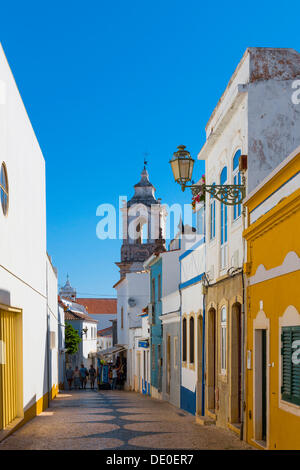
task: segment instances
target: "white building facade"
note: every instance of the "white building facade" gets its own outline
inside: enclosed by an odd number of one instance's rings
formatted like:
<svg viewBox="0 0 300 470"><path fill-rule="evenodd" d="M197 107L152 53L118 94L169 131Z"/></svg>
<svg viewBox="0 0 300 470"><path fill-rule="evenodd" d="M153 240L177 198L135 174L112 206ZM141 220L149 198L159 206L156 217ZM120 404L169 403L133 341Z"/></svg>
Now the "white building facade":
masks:
<svg viewBox="0 0 300 470"><path fill-rule="evenodd" d="M67 368L70 364L74 369L77 365L80 369L81 364L88 368L92 363L94 367L96 367L97 345L97 321L91 318L87 313L83 306L67 299L62 298L61 301L67 308L65 312L65 323L71 324L78 334L81 339L77 353L73 355L68 355L67 359L68 363L66 364Z"/></svg>
<svg viewBox="0 0 300 470"><path fill-rule="evenodd" d="M180 407L190 413L200 415L202 414L203 354L203 332L205 309L203 291L203 277L205 274L205 248L204 217L204 207L197 205L197 218L198 222L197 233L190 237L183 236L184 246L179 258L180 264L181 320L181 376L180 399Z"/></svg>
<svg viewBox="0 0 300 470"><path fill-rule="evenodd" d="M58 388L57 336L58 332L57 317L57 278L46 252L46 219L45 162L41 151L2 48L0 47L0 185L0 230L1 234L0 255L0 363L2 378L2 392L0 398L0 440L13 430L15 425L25 422L46 408L50 398L56 395Z"/></svg>
<svg viewBox="0 0 300 470"><path fill-rule="evenodd" d="M138 342L142 334L142 320L140 316L144 308L149 302L149 274L145 272L127 273L124 278L119 281L115 287L117 291L118 305L118 313L117 330L118 346L123 346L126 351L127 365L127 378L125 386L129 389L140 389L141 380L140 375L141 373Z"/></svg>
<svg viewBox="0 0 300 470"><path fill-rule="evenodd" d="M293 82L300 77L300 54L292 49L248 48L242 58L210 118L206 128L206 141L197 158L205 160L206 185L242 184L241 168L243 168L246 182L246 193L253 190L292 150L300 144L300 109L292 103ZM227 206L206 194L206 271L209 283L206 299L207 320L206 325L206 379L205 394L206 412L220 425L234 428L238 433L242 420L244 378L243 380L244 332L245 318L243 265L246 253L241 233L246 226L241 205Z"/></svg>

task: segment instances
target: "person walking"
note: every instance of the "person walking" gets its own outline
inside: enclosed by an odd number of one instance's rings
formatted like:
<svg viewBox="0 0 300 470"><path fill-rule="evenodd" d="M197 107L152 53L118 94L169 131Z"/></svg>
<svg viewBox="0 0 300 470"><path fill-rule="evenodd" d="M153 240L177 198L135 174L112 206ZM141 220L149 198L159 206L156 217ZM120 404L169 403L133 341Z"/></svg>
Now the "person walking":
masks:
<svg viewBox="0 0 300 470"><path fill-rule="evenodd" d="M112 390L115 390L117 385L118 371L118 370L117 366L115 366L112 371Z"/></svg>
<svg viewBox="0 0 300 470"><path fill-rule="evenodd" d="M72 388L72 384L73 380L74 372L71 366L71 364L68 369L66 371L66 376L69 388L70 391Z"/></svg>
<svg viewBox="0 0 300 470"><path fill-rule="evenodd" d="M81 389L86 389L87 377L89 375L87 369L84 365L85 364L81 364L81 367L79 371L80 373Z"/></svg>
<svg viewBox="0 0 300 470"><path fill-rule="evenodd" d="M81 382L80 377L80 372L78 366L75 367L74 376L74 384L75 390L79 389L80 387Z"/></svg>
<svg viewBox="0 0 300 470"><path fill-rule="evenodd" d="M90 368L88 372L89 372L89 377L90 381L91 389L94 389L94 385L96 376L96 371L92 364L91 364Z"/></svg>

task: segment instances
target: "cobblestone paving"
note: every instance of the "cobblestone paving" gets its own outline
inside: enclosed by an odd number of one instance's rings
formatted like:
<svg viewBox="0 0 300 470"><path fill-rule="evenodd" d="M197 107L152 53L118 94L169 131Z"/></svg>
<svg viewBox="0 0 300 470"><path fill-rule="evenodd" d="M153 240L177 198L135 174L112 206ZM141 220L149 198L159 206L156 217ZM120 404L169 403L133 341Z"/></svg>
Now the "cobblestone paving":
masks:
<svg viewBox="0 0 300 470"><path fill-rule="evenodd" d="M60 393L49 408L17 431L0 444L0 450L11 449L51 449L55 450L74 449L100 450L105 449L235 449L247 449L251 448L230 431L213 426L203 426L195 424L195 418L187 413L168 404L133 392L115 391L99 391L84 390Z"/></svg>

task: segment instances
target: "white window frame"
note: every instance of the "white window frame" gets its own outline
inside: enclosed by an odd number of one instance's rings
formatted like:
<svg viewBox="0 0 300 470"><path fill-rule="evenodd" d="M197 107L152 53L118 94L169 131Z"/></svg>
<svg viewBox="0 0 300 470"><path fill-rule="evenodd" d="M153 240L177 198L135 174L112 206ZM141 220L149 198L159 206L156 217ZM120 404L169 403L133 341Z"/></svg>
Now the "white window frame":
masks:
<svg viewBox="0 0 300 470"><path fill-rule="evenodd" d="M211 195L210 197L210 241L215 240L216 228L216 200Z"/></svg>
<svg viewBox="0 0 300 470"><path fill-rule="evenodd" d="M227 369L227 308L224 304L221 309L220 314L220 326L221 324L220 333L220 349L221 369L221 373L222 375L226 375ZM223 313L225 310L225 320L223 314ZM225 343L224 345L224 341L225 339Z"/></svg>
<svg viewBox="0 0 300 470"><path fill-rule="evenodd" d="M233 216L233 220L234 222L240 218L242 213L242 204L238 204L233 206L233 213L232 211ZM233 170L232 177L233 175L233 184L236 185L241 185L241 174L239 170L239 166L237 165L238 166L234 169ZM234 157L235 157L237 152L240 150L240 154L241 152L240 148L239 150L235 151L232 161L233 166L234 164ZM235 209L237 211L237 215L235 218Z"/></svg>

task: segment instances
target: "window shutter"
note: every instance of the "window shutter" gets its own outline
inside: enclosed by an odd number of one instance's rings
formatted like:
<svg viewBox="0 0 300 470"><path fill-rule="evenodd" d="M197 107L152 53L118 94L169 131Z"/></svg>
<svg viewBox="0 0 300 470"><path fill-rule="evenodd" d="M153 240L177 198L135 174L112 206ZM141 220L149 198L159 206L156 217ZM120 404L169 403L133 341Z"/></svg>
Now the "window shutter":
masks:
<svg viewBox="0 0 300 470"><path fill-rule="evenodd" d="M281 336L282 346L281 350L282 362L282 388L281 386L282 399L294 404L300 405L300 333L300 326L292 326L290 327L283 327Z"/></svg>

